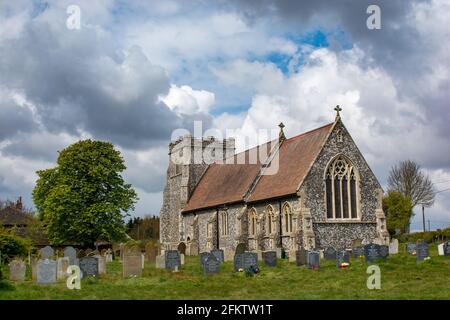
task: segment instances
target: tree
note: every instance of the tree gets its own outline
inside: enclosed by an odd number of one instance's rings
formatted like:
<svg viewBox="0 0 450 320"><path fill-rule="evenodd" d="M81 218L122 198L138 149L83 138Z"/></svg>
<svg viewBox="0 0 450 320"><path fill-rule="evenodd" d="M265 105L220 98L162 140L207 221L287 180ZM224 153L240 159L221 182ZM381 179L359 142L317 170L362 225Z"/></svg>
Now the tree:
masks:
<svg viewBox="0 0 450 320"><path fill-rule="evenodd" d="M98 240L114 241L121 240L125 237L125 231L124 218L129 210L133 209L138 197L131 185L126 183L120 173L126 169L123 158L111 143L91 140L84 140L71 145L59 153L56 167L36 172L39 177L33 192L33 199L40 216L46 226L49 239L54 244L60 244L66 242L74 242L86 245L91 245Z"/></svg>
<svg viewBox="0 0 450 320"><path fill-rule="evenodd" d="M419 204L428 207L432 205L434 201L435 193L433 184L427 175L423 173L419 165L410 160L399 162L399 165L392 166L388 179L388 191L390 192L394 191L399 192L411 200L413 207Z"/></svg>
<svg viewBox="0 0 450 320"><path fill-rule="evenodd" d="M396 234L396 230L399 229L403 234L408 230L409 222L413 214L412 209L413 208L411 200L399 192L389 192L387 196L383 198L383 210L386 214L387 224L387 228L390 234L392 235Z"/></svg>

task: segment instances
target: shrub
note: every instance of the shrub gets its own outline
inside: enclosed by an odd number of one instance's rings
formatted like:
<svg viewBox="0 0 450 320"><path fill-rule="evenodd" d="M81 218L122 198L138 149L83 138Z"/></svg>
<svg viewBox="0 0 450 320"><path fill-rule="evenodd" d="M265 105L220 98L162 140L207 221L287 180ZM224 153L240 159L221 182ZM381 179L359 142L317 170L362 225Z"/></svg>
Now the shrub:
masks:
<svg viewBox="0 0 450 320"><path fill-rule="evenodd" d="M10 234L0 234L0 253L2 262L7 262L11 259L16 256L26 256L31 248L31 244L29 240Z"/></svg>

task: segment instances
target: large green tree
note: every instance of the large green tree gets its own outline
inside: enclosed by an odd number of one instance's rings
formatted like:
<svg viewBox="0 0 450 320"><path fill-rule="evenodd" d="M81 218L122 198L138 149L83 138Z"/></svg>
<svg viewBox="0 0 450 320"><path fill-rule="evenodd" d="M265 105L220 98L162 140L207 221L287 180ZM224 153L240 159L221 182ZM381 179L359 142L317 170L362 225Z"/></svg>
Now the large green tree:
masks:
<svg viewBox="0 0 450 320"><path fill-rule="evenodd" d="M39 177L33 192L33 198L40 217L46 225L49 238L53 244L60 244L66 242L75 242L90 246L97 240L119 240L125 238L125 231L124 218L129 210L133 209L138 197L131 185L126 183L121 175L126 167L119 151L115 150L113 145L107 142L88 140L84 140L76 143L59 152L57 166L53 168L39 171L37 173Z"/></svg>
<svg viewBox="0 0 450 320"><path fill-rule="evenodd" d="M410 199L399 192L390 191L387 196L383 198L383 209L386 214L387 218L387 228L390 234L393 235L396 233L396 230L400 230L401 234L407 232L408 226L413 213L413 203Z"/></svg>

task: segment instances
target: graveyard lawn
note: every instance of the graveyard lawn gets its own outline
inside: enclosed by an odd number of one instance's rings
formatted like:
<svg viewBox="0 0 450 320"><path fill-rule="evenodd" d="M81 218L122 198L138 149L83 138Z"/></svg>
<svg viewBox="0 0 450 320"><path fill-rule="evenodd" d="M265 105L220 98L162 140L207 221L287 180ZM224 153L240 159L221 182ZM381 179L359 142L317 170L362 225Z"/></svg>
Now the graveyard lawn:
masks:
<svg viewBox="0 0 450 320"><path fill-rule="evenodd" d="M54 285L39 285L29 280L0 287L0 300L19 299L194 299L450 299L450 257L438 256L436 245L431 245L430 249L431 259L418 264L415 257L404 253L390 256L387 261L376 261L381 270L381 290L367 290L366 282L369 275L365 272L368 266L358 259L352 258L349 269L337 269L334 261L321 260L321 270L309 270L305 266L299 267L285 260L278 260L278 266L273 268L260 265L261 273L252 277L246 277L244 272L233 273L233 261L222 264L220 274L205 276L200 266L200 257L186 257L186 263L180 272L176 273L146 265L142 278L123 279L121 262L116 261L107 264L107 275L101 275L99 279L87 278L82 280L81 290L69 290L63 280ZM3 265L4 277L8 277L8 270ZM31 279L31 272L28 267L26 279Z"/></svg>

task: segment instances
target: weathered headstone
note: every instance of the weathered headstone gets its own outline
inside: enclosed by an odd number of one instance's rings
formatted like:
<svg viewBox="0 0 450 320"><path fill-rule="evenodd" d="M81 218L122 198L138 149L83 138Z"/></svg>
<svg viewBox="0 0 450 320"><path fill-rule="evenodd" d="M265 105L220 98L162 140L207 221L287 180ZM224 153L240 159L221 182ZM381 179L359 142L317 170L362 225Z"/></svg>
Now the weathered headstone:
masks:
<svg viewBox="0 0 450 320"><path fill-rule="evenodd" d="M70 260L69 257L63 257L57 259L57 279L60 280L65 279L67 276L67 268L68 268L70 264Z"/></svg>
<svg viewBox="0 0 450 320"><path fill-rule="evenodd" d="M106 257L99 255L95 255L94 257L98 259L98 271L99 275L104 274L106 274Z"/></svg>
<svg viewBox="0 0 450 320"><path fill-rule="evenodd" d="M406 250L409 254L413 254L416 250L416 244L412 243L407 243L406 246Z"/></svg>
<svg viewBox="0 0 450 320"><path fill-rule="evenodd" d="M307 267L310 269L319 269L320 267L320 252L318 251L308 251L307 254Z"/></svg>
<svg viewBox="0 0 450 320"><path fill-rule="evenodd" d="M69 259L69 265L78 265L79 262L78 261L76 250L73 247L69 246L64 249L64 257L68 257Z"/></svg>
<svg viewBox="0 0 450 320"><path fill-rule="evenodd" d="M204 264L204 263L208 257L211 253L207 252L204 252L200 253L200 261L202 267Z"/></svg>
<svg viewBox="0 0 450 320"><path fill-rule="evenodd" d="M392 239L392 240L389 245L389 254L398 254L398 250L399 244L398 239Z"/></svg>
<svg viewBox="0 0 450 320"><path fill-rule="evenodd" d="M223 263L224 261L224 251L221 249L213 249L212 251L211 249L211 254L212 254L218 259L220 263Z"/></svg>
<svg viewBox="0 0 450 320"><path fill-rule="evenodd" d="M57 262L53 260L46 259L44 260L39 260L37 264L37 283L40 284L52 284L56 283L57 277Z"/></svg>
<svg viewBox="0 0 450 320"><path fill-rule="evenodd" d="M105 254L105 262L108 263L113 262L113 254L111 249L108 249Z"/></svg>
<svg viewBox="0 0 450 320"><path fill-rule="evenodd" d="M49 259L53 257L55 253L53 248L49 246L46 246L40 250L40 257L42 260Z"/></svg>
<svg viewBox="0 0 450 320"><path fill-rule="evenodd" d="M124 278L135 277L141 277L142 275L142 258L141 253L136 251L136 252L123 253L123 276Z"/></svg>
<svg viewBox="0 0 450 320"><path fill-rule="evenodd" d="M364 246L364 254L366 263L370 263L375 261L376 260L381 258L381 255L380 250L381 246L377 244L373 243L372 243Z"/></svg>
<svg viewBox="0 0 450 320"><path fill-rule="evenodd" d="M277 265L277 256L276 251L264 251L262 254L263 261L265 266L270 267L276 267Z"/></svg>
<svg viewBox="0 0 450 320"><path fill-rule="evenodd" d="M443 255L446 256L450 256L450 241L448 241L444 243L443 250Z"/></svg>
<svg viewBox="0 0 450 320"><path fill-rule="evenodd" d="M87 257L82 257L79 261L79 266L82 274L82 278L84 278L88 276L91 276L98 277L99 273L98 272L98 259L94 257L90 256L85 256Z"/></svg>
<svg viewBox="0 0 450 320"><path fill-rule="evenodd" d="M381 245L379 250L380 258L383 259L387 259L389 255L389 246L385 245Z"/></svg>
<svg viewBox="0 0 450 320"><path fill-rule="evenodd" d="M235 255L234 260L234 271L236 272L240 270L238 269L243 269L245 270L251 267L257 267L258 265L258 258L257 253L253 252L243 252L245 253Z"/></svg>
<svg viewBox="0 0 450 320"><path fill-rule="evenodd" d="M181 260L179 252L176 250L169 250L165 252L165 267L166 269L175 270L175 268L181 269Z"/></svg>
<svg viewBox="0 0 450 320"><path fill-rule="evenodd" d="M416 246L416 257L417 261L423 261L425 258L429 257L429 251L428 244L424 242L420 243L419 242Z"/></svg>
<svg viewBox="0 0 450 320"><path fill-rule="evenodd" d="M218 258L211 253L206 257L206 258L203 264L204 273L206 274L210 274L219 273L220 271L220 261L217 259Z"/></svg>
<svg viewBox="0 0 450 320"><path fill-rule="evenodd" d="M155 264L156 268L161 269L165 269L165 255L160 255L156 256L156 259Z"/></svg>
<svg viewBox="0 0 450 320"><path fill-rule="evenodd" d="M9 267L10 271L9 278L12 281L23 281L25 280L26 268L25 262L21 260L14 260L9 263Z"/></svg>
<svg viewBox="0 0 450 320"><path fill-rule="evenodd" d="M341 268L343 263L350 263L350 255L348 251L346 250L337 250L336 253L336 266L339 268Z"/></svg>
<svg viewBox="0 0 450 320"><path fill-rule="evenodd" d="M153 246L150 246L152 247L147 246L146 251L147 261L152 264L156 262L156 257L158 254L158 248Z"/></svg>
<svg viewBox="0 0 450 320"><path fill-rule="evenodd" d="M327 260L335 260L336 258L336 250L332 247L327 247L324 251L324 259Z"/></svg>
<svg viewBox="0 0 450 320"><path fill-rule="evenodd" d="M358 258L362 256L364 256L364 248L361 246L356 247L352 248L352 253L354 258Z"/></svg>
<svg viewBox="0 0 450 320"><path fill-rule="evenodd" d="M300 250L297 250L295 256L296 265L299 266L306 265L307 263L307 257L308 251L303 248L300 248Z"/></svg>

